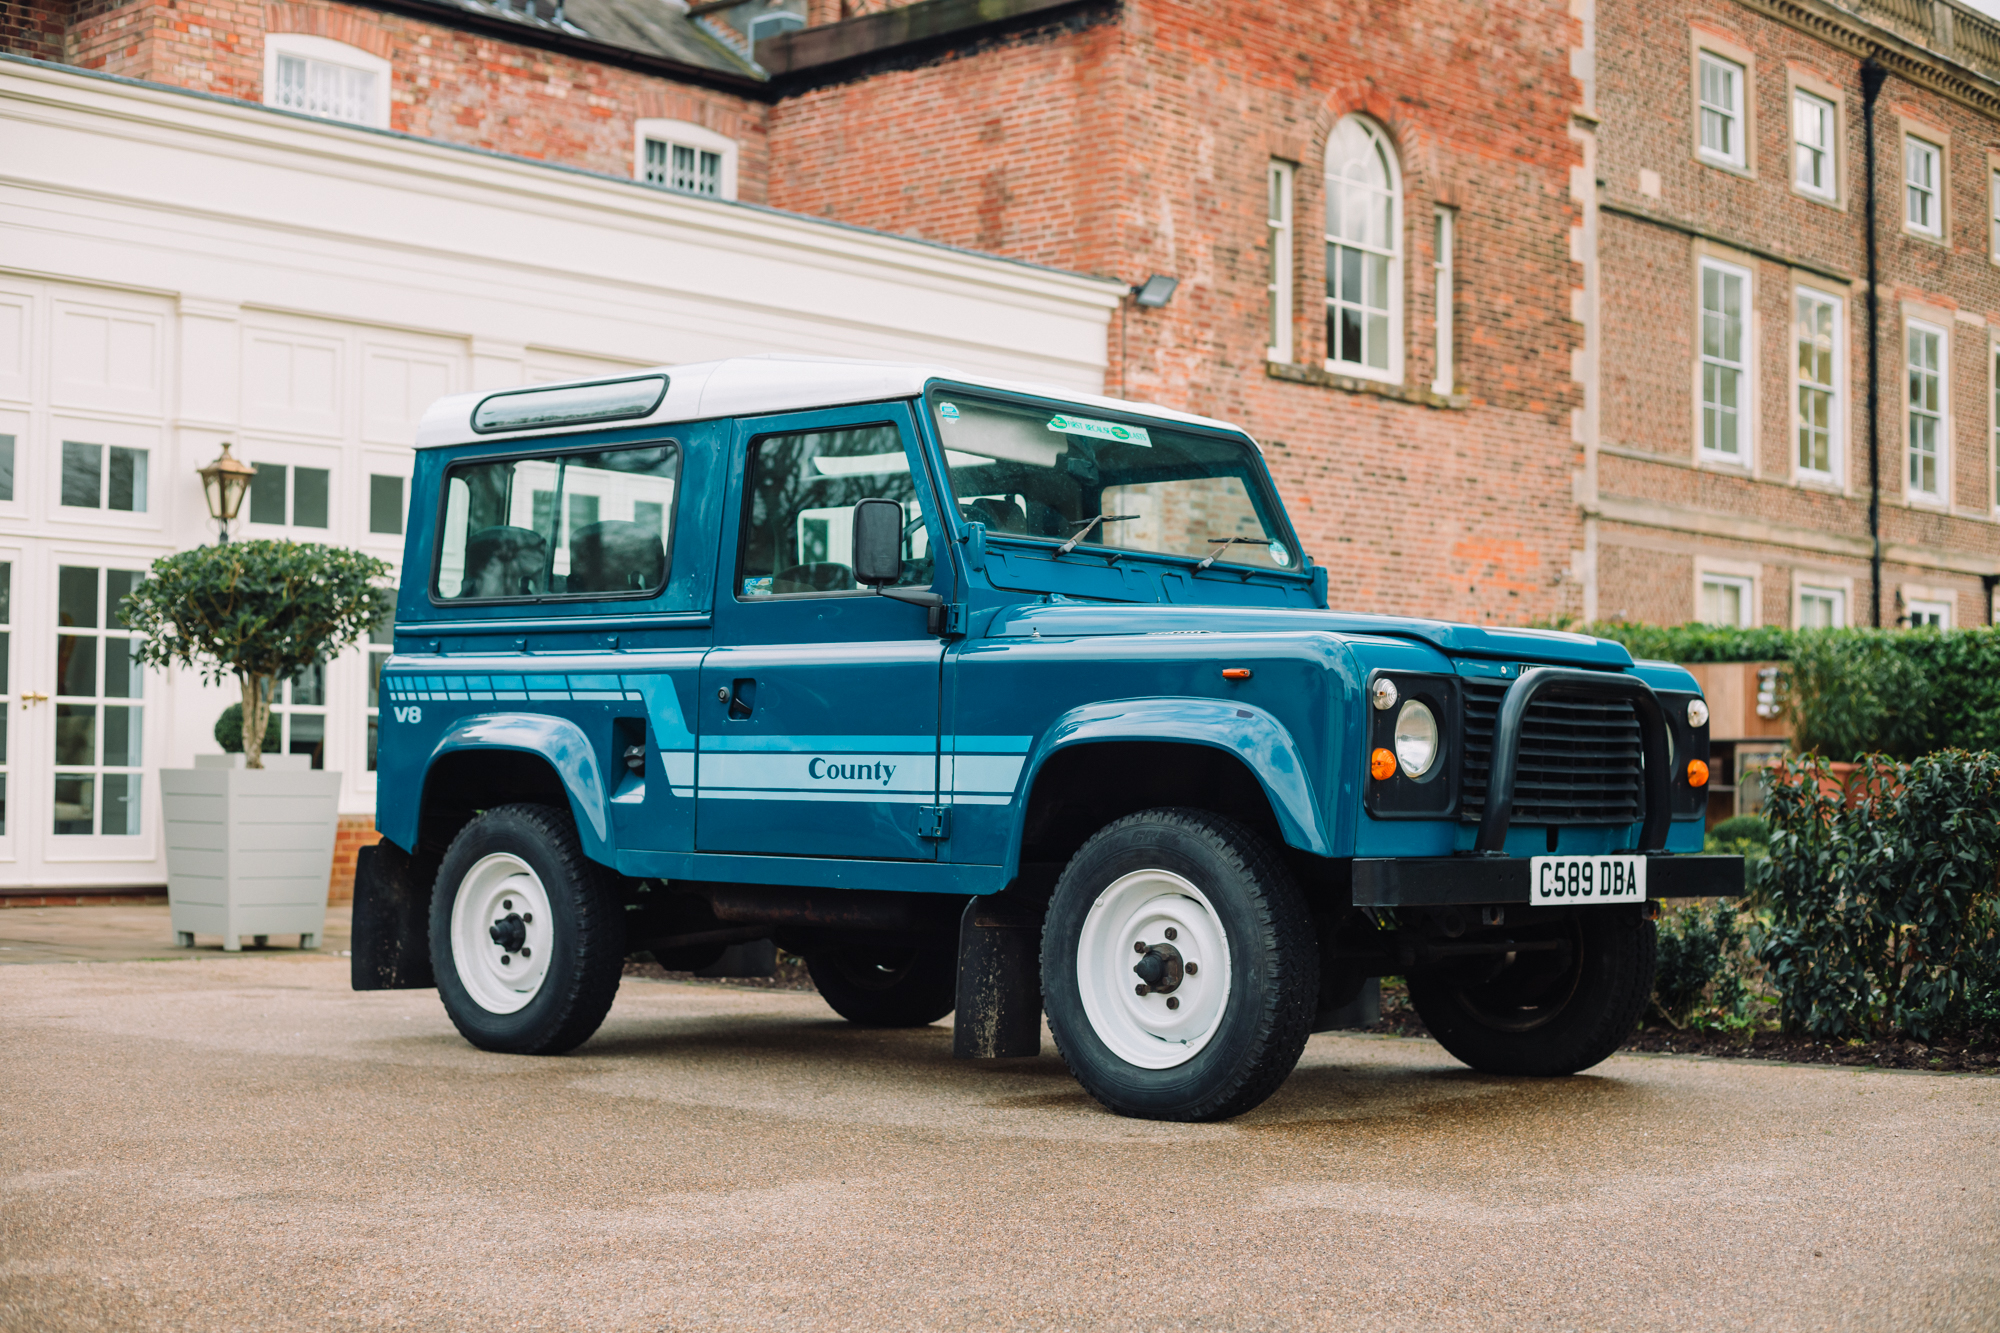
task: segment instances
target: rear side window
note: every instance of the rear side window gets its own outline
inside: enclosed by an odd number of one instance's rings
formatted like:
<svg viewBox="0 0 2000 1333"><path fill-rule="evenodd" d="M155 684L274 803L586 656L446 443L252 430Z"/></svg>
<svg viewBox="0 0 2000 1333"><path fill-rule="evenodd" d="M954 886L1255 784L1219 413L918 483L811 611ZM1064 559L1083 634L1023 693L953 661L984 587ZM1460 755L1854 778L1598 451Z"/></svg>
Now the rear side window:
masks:
<svg viewBox="0 0 2000 1333"><path fill-rule="evenodd" d="M668 580L681 451L673 443L612 450L461 464L446 472L444 516L433 593L436 600L456 602L537 599L645 598L658 595Z"/></svg>

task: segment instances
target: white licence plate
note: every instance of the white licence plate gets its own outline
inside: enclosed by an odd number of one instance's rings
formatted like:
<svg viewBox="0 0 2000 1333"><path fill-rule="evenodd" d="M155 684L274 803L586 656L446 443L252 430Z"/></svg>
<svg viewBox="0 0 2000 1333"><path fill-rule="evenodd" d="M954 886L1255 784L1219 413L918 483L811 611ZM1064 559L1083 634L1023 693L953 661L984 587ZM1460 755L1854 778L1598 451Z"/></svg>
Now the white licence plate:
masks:
<svg viewBox="0 0 2000 1333"><path fill-rule="evenodd" d="M1615 856L1531 856L1531 905L1545 906L1646 900L1646 858L1642 856L1621 855Z"/></svg>

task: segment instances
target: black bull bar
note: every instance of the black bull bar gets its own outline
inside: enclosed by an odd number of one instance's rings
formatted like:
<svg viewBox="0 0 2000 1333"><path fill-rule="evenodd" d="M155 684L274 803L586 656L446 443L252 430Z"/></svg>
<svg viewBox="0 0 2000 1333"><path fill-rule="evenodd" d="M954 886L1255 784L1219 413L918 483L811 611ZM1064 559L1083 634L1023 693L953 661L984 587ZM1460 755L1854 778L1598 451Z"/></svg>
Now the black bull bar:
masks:
<svg viewBox="0 0 2000 1333"><path fill-rule="evenodd" d="M1646 873L1648 898L1735 896L1743 891L1744 873L1741 856L1675 855L1664 851L1672 818L1673 752L1665 710L1650 685L1628 674L1537 666L1521 673L1503 698L1494 733L1486 799L1472 853L1443 858L1356 858L1353 863L1352 902L1358 906L1432 906L1530 903L1532 858L1507 856L1503 850L1512 818L1522 729L1529 707L1545 693L1557 689L1630 703L1640 723L1644 761L1644 813L1637 853L1647 857Z"/></svg>

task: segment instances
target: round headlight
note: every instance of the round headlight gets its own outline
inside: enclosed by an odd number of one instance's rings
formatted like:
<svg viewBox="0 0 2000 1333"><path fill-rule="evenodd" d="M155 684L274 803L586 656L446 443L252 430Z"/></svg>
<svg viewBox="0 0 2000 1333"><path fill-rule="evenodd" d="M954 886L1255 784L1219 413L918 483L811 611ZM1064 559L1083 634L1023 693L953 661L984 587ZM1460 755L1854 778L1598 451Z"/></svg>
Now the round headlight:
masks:
<svg viewBox="0 0 2000 1333"><path fill-rule="evenodd" d="M1376 679L1371 690L1371 699L1375 709L1385 711L1396 705L1399 695L1394 680L1384 677Z"/></svg>
<svg viewBox="0 0 2000 1333"><path fill-rule="evenodd" d="M1437 758L1439 746L1439 732L1436 718L1428 706L1412 699L1404 704L1397 718L1394 733L1395 751L1403 773L1411 778L1421 778L1431 769Z"/></svg>
<svg viewBox="0 0 2000 1333"><path fill-rule="evenodd" d="M1697 698L1689 700L1686 709L1686 716L1688 724L1692 727L1699 728L1707 724L1710 715L1709 709L1704 700Z"/></svg>

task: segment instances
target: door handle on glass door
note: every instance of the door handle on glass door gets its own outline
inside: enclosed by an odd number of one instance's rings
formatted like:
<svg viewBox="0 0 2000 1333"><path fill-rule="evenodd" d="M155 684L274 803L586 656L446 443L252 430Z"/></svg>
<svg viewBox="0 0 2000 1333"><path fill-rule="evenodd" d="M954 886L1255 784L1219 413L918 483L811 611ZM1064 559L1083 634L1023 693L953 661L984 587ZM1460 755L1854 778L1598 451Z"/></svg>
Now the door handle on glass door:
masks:
<svg viewBox="0 0 2000 1333"><path fill-rule="evenodd" d="M27 709L31 703L45 702L49 697L44 693L23 691L20 696L23 710Z"/></svg>

